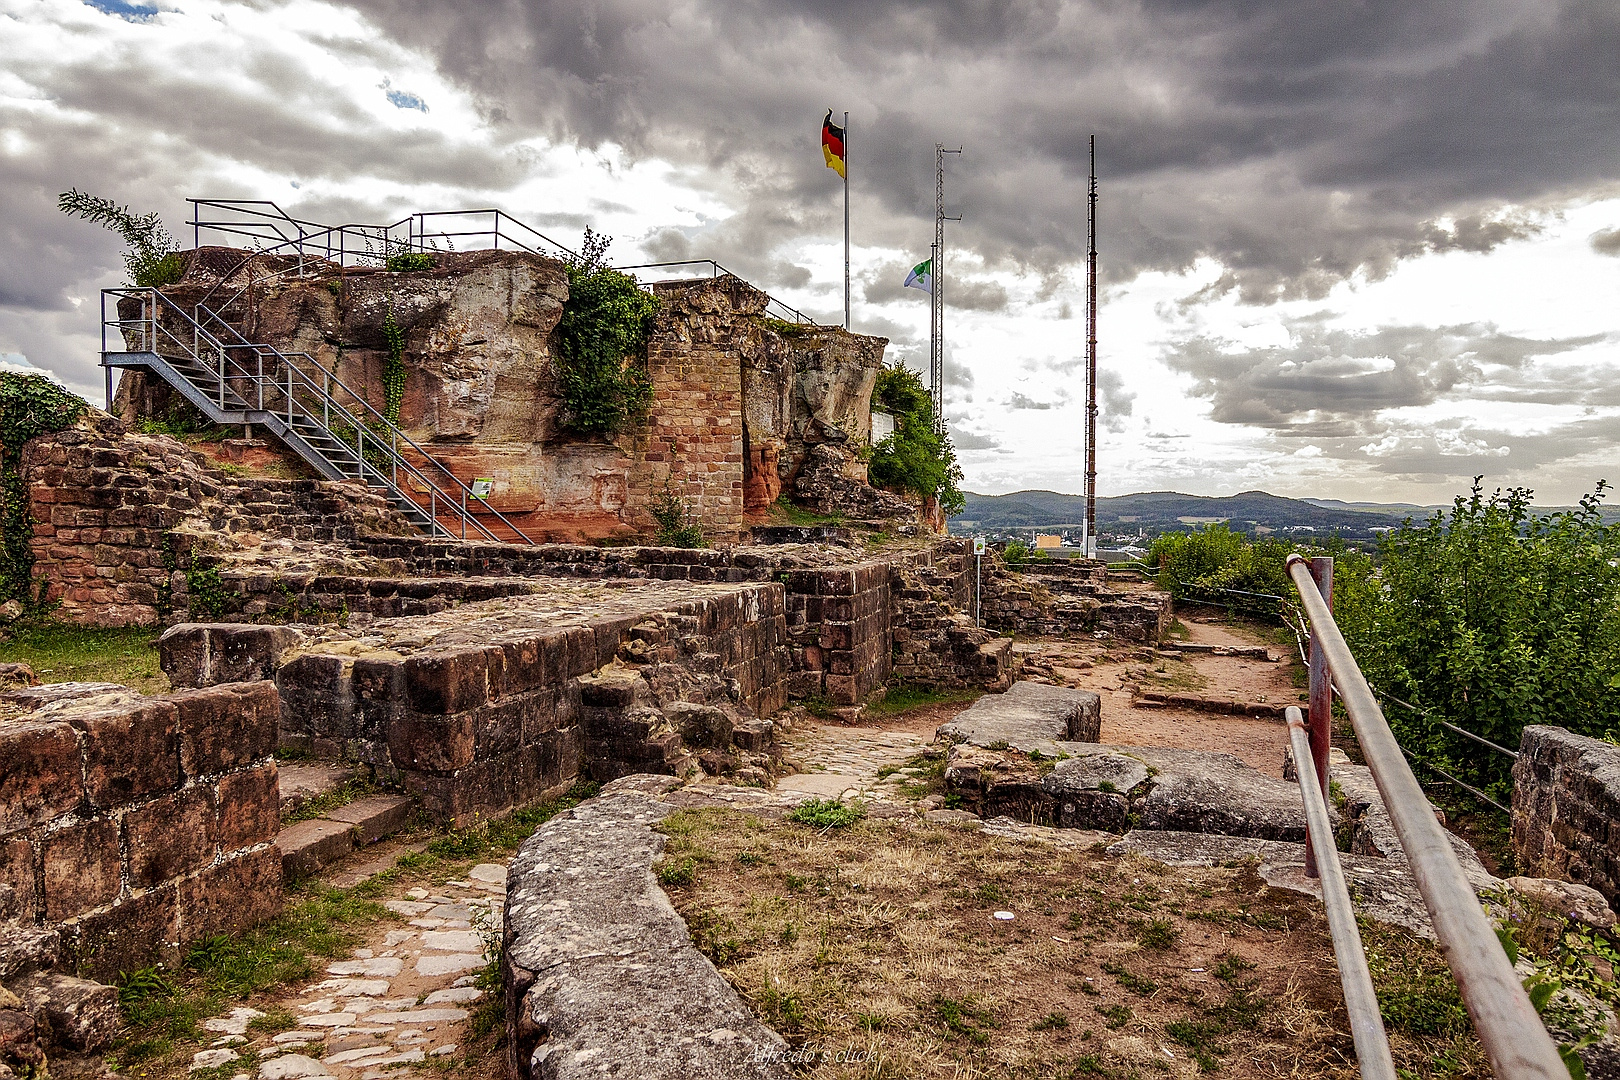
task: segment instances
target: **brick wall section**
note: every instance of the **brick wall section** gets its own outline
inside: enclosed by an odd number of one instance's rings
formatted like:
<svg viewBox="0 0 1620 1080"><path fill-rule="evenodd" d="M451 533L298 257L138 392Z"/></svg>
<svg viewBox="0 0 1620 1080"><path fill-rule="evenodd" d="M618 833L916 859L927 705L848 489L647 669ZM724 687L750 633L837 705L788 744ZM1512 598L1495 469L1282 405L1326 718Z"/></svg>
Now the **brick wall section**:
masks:
<svg viewBox="0 0 1620 1080"><path fill-rule="evenodd" d="M1526 726L1513 772L1512 845L1521 873L1577 882L1598 890L1620 912L1620 747L1551 726Z"/></svg>
<svg viewBox="0 0 1620 1080"><path fill-rule="evenodd" d="M104 979L162 960L172 964L186 944L220 932L236 932L277 913L281 896L281 857L273 843L279 826L276 766L272 754L280 705L274 686L264 682L224 686L147 698L115 685L64 684L0 694L0 919L56 928L86 971Z"/></svg>
<svg viewBox="0 0 1620 1080"><path fill-rule="evenodd" d="M1049 636L1102 632L1124 641L1159 642L1174 615L1168 594L1153 592L1117 592L1106 588L1106 571L1101 564L1078 561L1026 563L1014 572L997 557L985 559L982 592L983 624L1005 632Z"/></svg>
<svg viewBox="0 0 1620 1080"><path fill-rule="evenodd" d="M35 524L33 546L36 577L49 583L49 598L60 601L57 618L85 626L147 625L186 611L185 569L190 566L195 537L201 533L333 542L351 542L362 532L398 532L409 528L381 498L354 487L320 481L235 479L207 468L201 457L170 437L131 434L112 418L93 410L83 422L66 431L32 440L22 450Z"/></svg>
<svg viewBox="0 0 1620 1080"><path fill-rule="evenodd" d="M967 541L955 541L935 546L925 558L892 563L891 592L893 607L893 675L896 681L936 688L980 687L997 693L1011 686L1014 676L1011 640L973 623L973 558Z"/></svg>
<svg viewBox="0 0 1620 1080"><path fill-rule="evenodd" d="M892 669L890 567L888 560L876 560L848 568L786 571L786 621L794 671L788 684L795 697L824 696L836 705L859 704L886 682Z"/></svg>

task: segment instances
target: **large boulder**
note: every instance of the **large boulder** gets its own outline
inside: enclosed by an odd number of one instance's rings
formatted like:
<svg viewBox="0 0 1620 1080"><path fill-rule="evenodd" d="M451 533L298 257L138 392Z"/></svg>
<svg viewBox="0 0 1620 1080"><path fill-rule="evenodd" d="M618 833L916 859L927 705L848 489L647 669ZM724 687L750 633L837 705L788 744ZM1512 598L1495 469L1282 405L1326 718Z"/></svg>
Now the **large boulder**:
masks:
<svg viewBox="0 0 1620 1080"><path fill-rule="evenodd" d="M1023 681L1014 683L1005 693L985 695L950 722L938 728L938 736L954 743L965 743L979 747L1032 752L1057 758L1063 752L1056 744L1060 742L1096 743L1100 730L1100 696L1092 692Z"/></svg>

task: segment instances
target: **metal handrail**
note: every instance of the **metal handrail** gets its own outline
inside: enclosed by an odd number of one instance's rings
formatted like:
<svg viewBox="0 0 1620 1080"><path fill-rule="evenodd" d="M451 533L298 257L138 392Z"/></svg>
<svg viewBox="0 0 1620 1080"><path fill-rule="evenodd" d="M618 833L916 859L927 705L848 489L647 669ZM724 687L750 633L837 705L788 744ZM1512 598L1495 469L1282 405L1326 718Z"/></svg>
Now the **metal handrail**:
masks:
<svg viewBox="0 0 1620 1080"><path fill-rule="evenodd" d="M1313 840L1324 903L1360 1071L1365 1080L1396 1080L1396 1073L1351 900L1340 863L1324 795L1315 769L1311 768L1312 753L1304 717L1296 705L1285 710L1309 834Z"/></svg>
<svg viewBox="0 0 1620 1080"><path fill-rule="evenodd" d="M166 339L176 350L196 360L217 384L218 407L225 412L228 390L244 411L268 412L280 419L282 407L266 407L265 388L286 399L286 424L293 429L295 417L308 421L354 456L358 479L365 484L373 477L403 503L429 515L432 531L455 537L437 518L440 504L460 518L464 540L469 523L492 542L503 542L469 510L468 498L484 503L464 483L337 377L322 370L321 386L286 355L271 346L248 342L232 324L208 308L200 309L237 340L234 344L219 336L156 289L103 289L103 353L108 325L117 328L121 335L136 328L147 351L160 355L159 342ZM459 489L459 502L398 451L402 441ZM139 320L106 319L105 305L108 298L138 297L143 305ZM187 343L158 318L159 303L191 329L192 341ZM399 483L401 471L424 486L428 501L426 507ZM366 434L370 430L376 451L386 454L390 471L386 473L367 458ZM334 385L373 418L370 422L354 414L331 393ZM528 544L534 542L494 507L484 504L486 510ZM352 446L333 425L333 413L355 433ZM248 368L232 355L242 349L252 350L256 367ZM319 402L319 416L298 398L300 389ZM277 372L264 373L266 355L285 372L285 386ZM370 424L380 422L389 433L389 439L378 438ZM256 398L255 407L241 391L245 385ZM313 357L300 353L302 357L319 368Z"/></svg>
<svg viewBox="0 0 1620 1080"><path fill-rule="evenodd" d="M199 246L203 229L257 241L274 240L268 247L258 247L221 279L221 283L258 257L296 251L300 262L264 279L269 280L294 272L302 275L304 257L318 257L345 267L357 262L378 261L397 251L422 252L437 250L436 242L443 241L453 249L455 240L488 238L493 248L500 251L503 239L510 249L548 257L579 258L576 252L499 208L417 212L390 224L351 223L328 225L296 218L270 200L191 199L192 216L186 223L194 228L194 246ZM708 265L712 276L728 275L747 280L712 259L694 259L610 267L617 271L693 265ZM492 217L490 227L469 229L428 228L429 219L483 216ZM817 320L766 292L768 312L773 305L799 324L819 326ZM243 220L204 220L203 207L243 216ZM251 282L222 306L226 307L255 282ZM198 302L207 304L213 293L213 289ZM360 246L349 245L350 236L355 238ZM402 229L405 235L396 239L395 234Z"/></svg>
<svg viewBox="0 0 1620 1080"><path fill-rule="evenodd" d="M1494 1075L1501 1080L1567 1080L1568 1071L1491 927L1434 812L1406 761L1373 693L1342 636L1303 556L1290 553L1286 565L1312 629L1313 647L1321 649L1329 676L1352 722L1358 742L1401 843L1436 934ZM1309 769L1309 758L1298 760L1301 773Z"/></svg>

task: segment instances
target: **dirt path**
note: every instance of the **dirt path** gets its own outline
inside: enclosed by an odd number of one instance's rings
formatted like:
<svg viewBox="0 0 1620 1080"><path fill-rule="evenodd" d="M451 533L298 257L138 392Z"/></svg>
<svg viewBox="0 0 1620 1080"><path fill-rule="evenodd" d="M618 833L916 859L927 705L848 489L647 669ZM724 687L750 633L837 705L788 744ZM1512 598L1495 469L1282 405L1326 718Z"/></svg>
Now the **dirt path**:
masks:
<svg viewBox="0 0 1620 1080"><path fill-rule="evenodd" d="M1227 752L1268 775L1279 775L1289 737L1281 720L1176 707L1145 707L1137 701L1137 691L1162 690L1258 703L1304 703L1303 691L1294 683L1299 661L1292 651L1266 639L1245 623L1216 615L1185 616L1178 624L1186 642L1221 647L1266 647L1272 659L1193 653L1084 640L1020 639L1014 647L1024 666L1022 677L1099 692L1102 700L1101 743L1158 746ZM892 797L911 775L908 769L879 776L912 759L932 742L934 730L966 706L952 705L922 708L876 723L852 725L813 721L801 723L790 740L793 758L802 764L802 773L780 779L779 788L827 797Z"/></svg>

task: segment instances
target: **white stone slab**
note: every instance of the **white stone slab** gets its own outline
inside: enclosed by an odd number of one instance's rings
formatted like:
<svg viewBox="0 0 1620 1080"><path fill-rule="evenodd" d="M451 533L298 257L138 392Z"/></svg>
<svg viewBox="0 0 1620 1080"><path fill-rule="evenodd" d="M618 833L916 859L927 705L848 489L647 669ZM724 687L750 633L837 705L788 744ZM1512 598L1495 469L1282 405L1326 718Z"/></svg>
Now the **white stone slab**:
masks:
<svg viewBox="0 0 1620 1080"><path fill-rule="evenodd" d="M425 954L418 958L415 969L418 974L429 976L448 975L483 967L486 962L481 954L463 953L450 953L448 954Z"/></svg>

